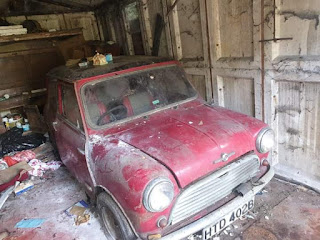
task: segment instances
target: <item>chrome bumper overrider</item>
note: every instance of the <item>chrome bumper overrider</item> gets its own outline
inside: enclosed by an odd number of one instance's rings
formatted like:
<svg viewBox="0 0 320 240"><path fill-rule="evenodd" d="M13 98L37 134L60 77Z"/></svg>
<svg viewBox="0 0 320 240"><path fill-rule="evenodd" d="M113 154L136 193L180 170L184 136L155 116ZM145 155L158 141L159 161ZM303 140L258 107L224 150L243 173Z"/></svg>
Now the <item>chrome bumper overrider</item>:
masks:
<svg viewBox="0 0 320 240"><path fill-rule="evenodd" d="M260 192L272 178L274 175L274 171L271 166L269 170L259 181L263 184L253 187L248 193L243 196L239 196L234 199L223 206L202 218L180 229L165 236L160 239L163 240L170 240L174 239L176 240L180 239L185 238L217 222L223 217L235 209L248 201L254 197L256 193Z"/></svg>

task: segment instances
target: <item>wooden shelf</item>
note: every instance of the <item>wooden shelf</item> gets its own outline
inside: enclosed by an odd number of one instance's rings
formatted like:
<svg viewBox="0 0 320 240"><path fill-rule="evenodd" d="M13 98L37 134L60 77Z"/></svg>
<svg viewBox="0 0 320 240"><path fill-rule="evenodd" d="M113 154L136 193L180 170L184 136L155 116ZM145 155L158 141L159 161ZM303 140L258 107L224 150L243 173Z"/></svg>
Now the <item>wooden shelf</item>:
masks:
<svg viewBox="0 0 320 240"><path fill-rule="evenodd" d="M8 110L14 108L21 107L25 105L27 105L31 103L32 99L37 98L41 98L36 102L43 103L43 105L46 99L45 97L47 92L45 90L44 92L32 93L34 94L29 93L28 95L23 95L12 97L6 100L0 101L0 111L3 111Z"/></svg>
<svg viewBox="0 0 320 240"><path fill-rule="evenodd" d="M56 38L63 37L73 36L82 34L82 29L74 29L70 30L66 30L51 32L32 33L28 34L18 35L4 36L0 36L0 43L16 42L23 41L28 41L42 39Z"/></svg>

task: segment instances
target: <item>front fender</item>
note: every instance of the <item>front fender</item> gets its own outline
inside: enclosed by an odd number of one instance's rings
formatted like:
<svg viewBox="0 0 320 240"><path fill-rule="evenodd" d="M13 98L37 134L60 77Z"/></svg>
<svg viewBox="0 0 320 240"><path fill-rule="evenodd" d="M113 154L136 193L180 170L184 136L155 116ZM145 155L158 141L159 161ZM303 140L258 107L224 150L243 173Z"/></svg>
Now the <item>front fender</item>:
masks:
<svg viewBox="0 0 320 240"><path fill-rule="evenodd" d="M97 137L90 139L89 146L90 164L96 184L102 186L107 189L121 206L137 233L142 236L146 234L159 233L160 230L157 225L158 219L165 215L168 219L172 205L160 213L152 213L147 211L143 205L143 192L149 182L158 177L166 177L170 179L174 185L176 197L179 193L179 189L175 179L168 169L154 159L137 149L115 138L109 138L105 139Z"/></svg>

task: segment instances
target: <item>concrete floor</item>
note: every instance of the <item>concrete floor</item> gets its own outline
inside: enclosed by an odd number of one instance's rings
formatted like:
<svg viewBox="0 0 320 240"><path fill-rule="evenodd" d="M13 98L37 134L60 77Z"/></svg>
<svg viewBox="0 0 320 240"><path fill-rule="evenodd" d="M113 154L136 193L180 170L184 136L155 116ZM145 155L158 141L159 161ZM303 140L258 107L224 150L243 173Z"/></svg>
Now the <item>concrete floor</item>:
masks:
<svg viewBox="0 0 320 240"><path fill-rule="evenodd" d="M90 222L77 226L74 223L74 219L66 215L64 211L76 203L81 200L86 200L86 195L75 179L71 177L65 167L60 167L57 171L51 172L46 172L42 180L34 180L34 188L15 198L13 193L0 211L0 232L7 229L11 236L4 240L56 240L97 240L104 239L104 235L99 222L92 210ZM46 220L41 227L33 229L18 229L14 228L15 224L25 218L44 218Z"/></svg>
<svg viewBox="0 0 320 240"><path fill-rule="evenodd" d="M274 178L264 189L268 192L261 195L257 195L255 199L255 207L253 213L254 219L237 220L230 228L232 229L226 234L221 232L220 239L223 240L227 240L232 239L241 240L320 240L320 195L303 187L291 184ZM234 228L236 225L237 229Z"/></svg>
<svg viewBox="0 0 320 240"><path fill-rule="evenodd" d="M69 174L66 168L62 167L54 172L48 172L43 179L34 181L35 187L22 195L15 197L11 196L0 211L0 232L7 230L10 232L10 236L5 240L22 240L26 239L39 240L48 239L71 240L96 240L105 239L96 215L93 208L91 211L91 218L89 222L76 227L73 218L68 217L64 211L78 201L86 198L84 193L75 180ZM249 214L255 219L249 218L235 222L227 231L221 233L219 237L222 240L236 239L237 240L296 240L300 239L309 240L320 240L320 195L304 188L274 179L266 188L267 192L256 196L255 202L256 206L253 212ZM46 220L41 227L33 229L18 229L14 228L15 224L25 218L45 218Z"/></svg>

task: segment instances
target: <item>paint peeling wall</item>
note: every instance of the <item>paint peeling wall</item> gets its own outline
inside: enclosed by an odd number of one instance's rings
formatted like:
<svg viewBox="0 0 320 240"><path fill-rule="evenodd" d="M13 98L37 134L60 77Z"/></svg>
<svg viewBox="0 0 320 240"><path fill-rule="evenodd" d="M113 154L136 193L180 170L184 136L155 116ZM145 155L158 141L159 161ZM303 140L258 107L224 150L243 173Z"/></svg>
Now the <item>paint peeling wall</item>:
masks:
<svg viewBox="0 0 320 240"><path fill-rule="evenodd" d="M314 0L298 1L300 0L275 0L275 7L272 0L265 2L266 6L265 11L266 26L265 31L267 38L283 38L283 40L269 42L265 43L266 51L266 97L267 119L272 125L276 132L278 143L273 154L274 163L279 163L276 167L279 174L311 186L320 190L320 157L319 153L320 129L319 111L320 83L320 45L319 41L320 37L320 29L319 25L320 13L320 1Z"/></svg>
<svg viewBox="0 0 320 240"><path fill-rule="evenodd" d="M208 38L211 78L213 97L215 104L262 119L268 123L275 129L277 137L277 144L272 154L273 165L276 165L278 173L286 177L302 182L320 190L320 166L319 145L320 135L319 122L320 56L320 29L319 25L320 13L320 1L314 0L303 1L297 0L264 0L263 8L260 0L235 0L231 1L213 0L206 0L206 23L208 27ZM179 27L185 31L192 31L193 27L191 23L185 23L184 27ZM194 46L190 40L185 46ZM187 14L182 10L179 14ZM182 42L189 40L184 37ZM283 39L273 41L269 39ZM190 1L189 6L193 7ZM200 15L204 13L200 11Z"/></svg>
<svg viewBox="0 0 320 240"><path fill-rule="evenodd" d="M279 162L286 165L320 178L320 163L319 159L320 149L320 136L319 132L320 128L320 122L319 118L320 108L320 84L314 83L292 82L279 82L279 101L276 109L279 120L277 130L281 133L278 138L279 147L278 148Z"/></svg>
<svg viewBox="0 0 320 240"><path fill-rule="evenodd" d="M263 89L261 85L261 68L260 29L261 18L260 15L260 1L254 0L234 0L230 1L216 0L207 0L207 18L209 33L209 40L211 67L211 80L213 88L213 95L214 103L232 110L244 113L250 115L259 119L263 119L263 111L261 93Z"/></svg>
<svg viewBox="0 0 320 240"><path fill-rule="evenodd" d="M201 22L200 5L199 0L186 0L184 1L180 1L177 5L178 18L179 28L181 40L182 56L183 56L182 61L204 61L204 47Z"/></svg>

